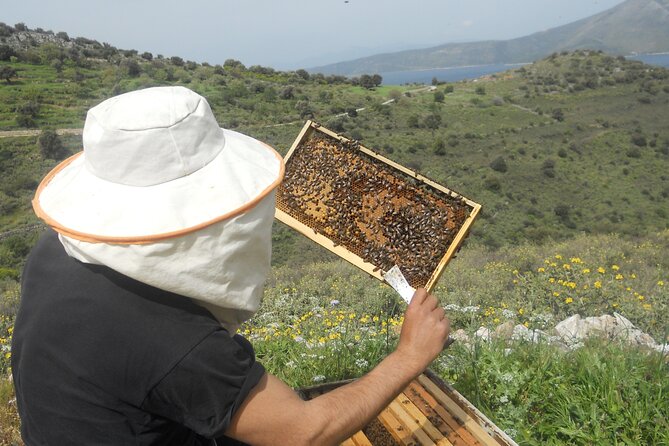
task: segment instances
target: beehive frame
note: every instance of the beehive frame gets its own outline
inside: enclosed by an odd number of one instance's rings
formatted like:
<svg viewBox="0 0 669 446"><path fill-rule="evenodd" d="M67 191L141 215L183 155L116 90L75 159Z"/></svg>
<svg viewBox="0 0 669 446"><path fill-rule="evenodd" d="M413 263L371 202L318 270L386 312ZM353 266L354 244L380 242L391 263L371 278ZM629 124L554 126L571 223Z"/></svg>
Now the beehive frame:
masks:
<svg viewBox="0 0 669 446"><path fill-rule="evenodd" d="M357 142L331 131L312 121L307 121L285 157L286 177L277 194L276 218L369 274L383 281L383 272L398 263L412 286L433 289L446 266L461 245L481 209L480 205L441 185L361 145Z"/></svg>

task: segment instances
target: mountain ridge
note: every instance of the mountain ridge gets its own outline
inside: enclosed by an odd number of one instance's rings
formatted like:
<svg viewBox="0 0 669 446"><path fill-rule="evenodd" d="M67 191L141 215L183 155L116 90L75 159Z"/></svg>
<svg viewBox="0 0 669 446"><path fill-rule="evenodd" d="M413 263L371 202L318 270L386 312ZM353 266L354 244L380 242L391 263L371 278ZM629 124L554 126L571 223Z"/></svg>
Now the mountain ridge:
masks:
<svg viewBox="0 0 669 446"><path fill-rule="evenodd" d="M309 72L352 76L367 73L377 73L503 63L525 63L540 59L556 52L584 49L600 50L618 55L669 51L669 0L629 0L602 12L568 24L522 37L508 40L490 40L462 43L450 43L423 49L387 53L311 68Z"/></svg>

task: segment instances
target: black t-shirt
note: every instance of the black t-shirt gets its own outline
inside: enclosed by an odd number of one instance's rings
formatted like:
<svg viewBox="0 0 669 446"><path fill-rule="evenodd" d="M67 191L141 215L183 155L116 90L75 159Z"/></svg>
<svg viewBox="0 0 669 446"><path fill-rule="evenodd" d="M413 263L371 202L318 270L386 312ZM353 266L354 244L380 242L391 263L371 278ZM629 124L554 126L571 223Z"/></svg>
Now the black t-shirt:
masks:
<svg viewBox="0 0 669 446"><path fill-rule="evenodd" d="M68 256L52 230L40 239L31 254L23 271L21 306L16 320L12 348L12 368L23 435L27 445L214 445L214 439L223 435L234 413L264 373L264 368L256 362L250 344L239 336L231 337L209 312L185 297L157 289L122 275L106 267L82 263ZM226 444L226 440L218 438L218 444Z"/></svg>

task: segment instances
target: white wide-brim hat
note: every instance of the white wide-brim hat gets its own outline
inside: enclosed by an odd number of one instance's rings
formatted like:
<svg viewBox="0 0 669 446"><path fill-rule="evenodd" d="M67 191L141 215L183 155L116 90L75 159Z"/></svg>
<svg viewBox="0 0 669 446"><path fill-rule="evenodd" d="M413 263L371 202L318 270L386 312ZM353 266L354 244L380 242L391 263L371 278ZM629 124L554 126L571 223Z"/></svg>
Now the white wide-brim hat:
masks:
<svg viewBox="0 0 669 446"><path fill-rule="evenodd" d="M39 185L33 203L36 214L59 233L60 240L70 256L87 263L101 264L149 285L192 298L207 308L226 326L235 326L247 319L257 310L262 296L262 287L270 266L272 225L274 213L275 189L283 179L284 165L281 156L269 146L253 138L219 127L206 100L191 90L181 87L156 87L124 94L107 100L88 111L83 134L84 151L64 161L53 169Z"/></svg>
<svg viewBox="0 0 669 446"><path fill-rule="evenodd" d="M207 102L203 97L184 87L157 87L132 92L111 98L89 110L83 133L84 151L62 162L47 175L39 186L33 204L36 214L61 234L83 241L129 244L149 242L182 235L243 213L255 205L277 187L283 178L284 167L282 157L269 146L253 138L219 127Z"/></svg>

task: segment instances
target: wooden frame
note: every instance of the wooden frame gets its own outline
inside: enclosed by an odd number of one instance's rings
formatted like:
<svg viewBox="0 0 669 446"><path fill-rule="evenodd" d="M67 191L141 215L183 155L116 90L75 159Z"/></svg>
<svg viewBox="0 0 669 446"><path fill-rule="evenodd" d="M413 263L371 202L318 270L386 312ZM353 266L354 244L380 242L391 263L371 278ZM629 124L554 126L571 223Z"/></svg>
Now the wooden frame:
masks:
<svg viewBox="0 0 669 446"><path fill-rule="evenodd" d="M421 183L428 185L443 194L460 199L470 208L469 214L464 223L459 229L449 247L430 277L425 287L431 293L448 263L453 257L468 234L471 226L481 210L481 205L470 200L416 172L405 167L359 144L358 149L364 154ZM322 234L318 233L312 228L277 207L275 217L280 221L296 230L308 238L349 262L377 279L383 281L383 273L378 266L368 262L345 247L336 245L331 239ZM290 159L303 141L307 140L313 132L320 132L344 143L349 143L353 141L329 130L312 121L307 121L294 142L284 159L288 167Z"/></svg>

